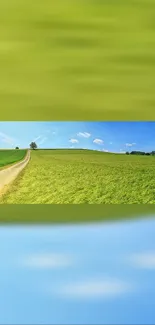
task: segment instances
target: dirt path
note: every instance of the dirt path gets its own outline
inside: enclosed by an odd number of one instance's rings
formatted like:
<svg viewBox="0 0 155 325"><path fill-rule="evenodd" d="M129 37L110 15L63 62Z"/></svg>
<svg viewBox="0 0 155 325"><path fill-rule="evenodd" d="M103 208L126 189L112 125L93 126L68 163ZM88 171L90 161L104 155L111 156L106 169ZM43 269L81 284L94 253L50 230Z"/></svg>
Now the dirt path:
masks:
<svg viewBox="0 0 155 325"><path fill-rule="evenodd" d="M3 192L4 193L6 187L13 181L26 166L28 163L30 159L30 150L28 150L26 157L21 161L16 163L13 165L5 169L1 170L0 171L0 196Z"/></svg>

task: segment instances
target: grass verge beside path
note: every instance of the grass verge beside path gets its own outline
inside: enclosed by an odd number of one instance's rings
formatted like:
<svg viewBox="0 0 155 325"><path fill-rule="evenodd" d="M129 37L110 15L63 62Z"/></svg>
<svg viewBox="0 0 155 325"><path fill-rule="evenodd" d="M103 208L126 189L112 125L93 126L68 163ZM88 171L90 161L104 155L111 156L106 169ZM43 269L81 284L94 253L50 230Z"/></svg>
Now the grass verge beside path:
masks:
<svg viewBox="0 0 155 325"><path fill-rule="evenodd" d="M26 156L27 150L17 150L13 149L15 150L0 150L0 171L3 168L8 167L8 166L20 161Z"/></svg>

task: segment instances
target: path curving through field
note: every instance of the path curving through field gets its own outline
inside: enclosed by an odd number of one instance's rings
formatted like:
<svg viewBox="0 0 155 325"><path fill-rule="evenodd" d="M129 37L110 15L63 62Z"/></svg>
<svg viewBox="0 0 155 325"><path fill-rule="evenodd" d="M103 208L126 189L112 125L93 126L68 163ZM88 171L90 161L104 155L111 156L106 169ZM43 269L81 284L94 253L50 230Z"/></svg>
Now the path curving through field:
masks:
<svg viewBox="0 0 155 325"><path fill-rule="evenodd" d="M8 185L15 180L15 179L19 174L26 166L28 163L30 159L30 151L29 149L25 157L22 161L16 163L11 166L4 169L0 170L0 196L3 193L7 185Z"/></svg>

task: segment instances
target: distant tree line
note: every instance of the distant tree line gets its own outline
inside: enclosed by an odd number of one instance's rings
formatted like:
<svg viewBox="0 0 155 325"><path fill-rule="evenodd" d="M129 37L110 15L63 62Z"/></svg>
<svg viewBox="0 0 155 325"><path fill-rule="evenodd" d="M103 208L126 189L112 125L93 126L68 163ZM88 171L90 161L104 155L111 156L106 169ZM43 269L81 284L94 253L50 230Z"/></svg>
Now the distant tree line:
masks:
<svg viewBox="0 0 155 325"><path fill-rule="evenodd" d="M138 155L149 156L152 155L150 156L155 156L155 151L150 152L136 151L132 151L130 152L126 152L127 155Z"/></svg>

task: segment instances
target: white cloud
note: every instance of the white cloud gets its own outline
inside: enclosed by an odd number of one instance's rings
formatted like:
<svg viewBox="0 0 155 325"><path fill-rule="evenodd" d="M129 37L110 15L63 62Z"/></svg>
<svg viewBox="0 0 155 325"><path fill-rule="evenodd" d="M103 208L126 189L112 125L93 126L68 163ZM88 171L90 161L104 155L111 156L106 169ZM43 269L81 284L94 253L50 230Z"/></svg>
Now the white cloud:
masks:
<svg viewBox="0 0 155 325"><path fill-rule="evenodd" d="M34 139L33 142L39 142L36 144L40 145L44 143L48 138L46 136L40 135ZM46 131L46 133L50 133L48 132ZM49 130L48 129L48 131L49 131ZM41 141L38 141L39 140Z"/></svg>
<svg viewBox="0 0 155 325"><path fill-rule="evenodd" d="M42 135L40 135L34 139L33 142L35 142L42 138Z"/></svg>
<svg viewBox="0 0 155 325"><path fill-rule="evenodd" d="M155 269L155 251L153 252L146 252L139 254L133 254L135 255L131 256L131 260L130 258L132 265L134 265L136 267L147 269Z"/></svg>
<svg viewBox="0 0 155 325"><path fill-rule="evenodd" d="M101 150L104 152L109 152L109 150L103 149Z"/></svg>
<svg viewBox="0 0 155 325"><path fill-rule="evenodd" d="M95 139L94 138L93 143L99 144L97 145L101 145L105 142L101 139Z"/></svg>
<svg viewBox="0 0 155 325"><path fill-rule="evenodd" d="M88 138L92 135L91 134L86 132L80 132L76 135L80 137Z"/></svg>
<svg viewBox="0 0 155 325"><path fill-rule="evenodd" d="M116 279L104 279L100 280L98 279L94 279L89 281L70 284L69 285L62 288L61 289L61 294L64 294L65 296L69 296L77 298L86 298L88 299L101 297L106 298L120 295L127 292L131 289L128 284Z"/></svg>
<svg viewBox="0 0 155 325"><path fill-rule="evenodd" d="M67 256L60 254L40 254L36 255L28 256L29 257L25 258L23 262L24 266L26 266L32 268L45 269L49 269L65 267L70 266L68 265L72 264L72 259Z"/></svg>
<svg viewBox="0 0 155 325"><path fill-rule="evenodd" d="M73 143L77 143L80 142L76 139L70 139L69 142Z"/></svg>
<svg viewBox="0 0 155 325"><path fill-rule="evenodd" d="M51 133L51 134L55 135L57 133L54 131L50 131L52 130L49 129L45 130L46 135L47 134Z"/></svg>
<svg viewBox="0 0 155 325"><path fill-rule="evenodd" d="M6 134L2 132L0 132L0 137L1 139L0 140L5 143L11 145L13 145L15 141L16 140Z"/></svg>
<svg viewBox="0 0 155 325"><path fill-rule="evenodd" d="M43 137L41 140L41 141L38 142L38 145L40 145L44 143L48 138L47 137Z"/></svg>
<svg viewBox="0 0 155 325"><path fill-rule="evenodd" d="M127 148L128 147L131 147L137 144L135 143L126 143Z"/></svg>

